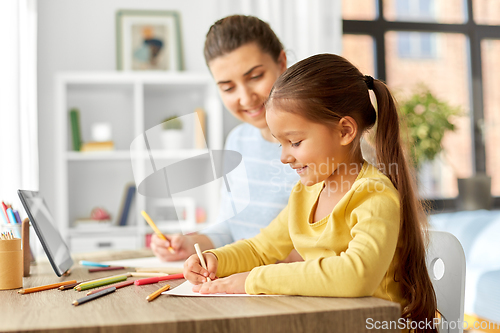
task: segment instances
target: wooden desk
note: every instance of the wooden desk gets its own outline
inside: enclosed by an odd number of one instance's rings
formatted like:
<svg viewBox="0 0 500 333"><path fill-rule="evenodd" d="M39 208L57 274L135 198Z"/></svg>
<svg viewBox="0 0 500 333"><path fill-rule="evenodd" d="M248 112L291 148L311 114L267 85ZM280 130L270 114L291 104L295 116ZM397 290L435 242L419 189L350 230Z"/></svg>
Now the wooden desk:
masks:
<svg viewBox="0 0 500 333"><path fill-rule="evenodd" d="M275 297L183 297L162 295L148 304L145 297L166 283L159 284L125 287L112 294L76 307L71 304L75 299L85 296L84 292L51 290L24 295L17 294L17 290L0 291L0 332L133 332L166 332L170 333L191 332L209 333L214 332L288 332L368 332L366 325L367 317L379 321L389 320L397 321L400 315L400 308L399 304L372 297L364 298L338 298L289 296ZM81 280L118 274L123 271L88 273L88 267L75 265L69 277L58 278L47 261L31 267L31 276L24 279L24 288L70 280ZM105 253L82 256L74 256L75 262L84 258L88 260L113 260L153 255L149 250L142 251L125 251L118 253ZM176 280L168 282L173 288L186 280ZM384 330L384 332L395 332L398 330Z"/></svg>

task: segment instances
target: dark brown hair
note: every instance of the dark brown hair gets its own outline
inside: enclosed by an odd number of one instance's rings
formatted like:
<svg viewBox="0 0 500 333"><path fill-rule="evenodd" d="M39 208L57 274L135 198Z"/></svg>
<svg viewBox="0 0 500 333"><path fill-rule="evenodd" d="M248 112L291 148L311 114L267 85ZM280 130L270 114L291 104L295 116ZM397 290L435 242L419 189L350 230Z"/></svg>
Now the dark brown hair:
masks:
<svg viewBox="0 0 500 333"><path fill-rule="evenodd" d="M244 45L253 42L257 44L264 53L268 53L276 63L283 48L281 43L271 28L268 23L264 22L258 18L253 16L236 15L232 15L219 20L211 26L206 36L204 50L204 54L207 65L212 60L220 56L227 54Z"/></svg>
<svg viewBox="0 0 500 333"><path fill-rule="evenodd" d="M397 263L394 279L400 283L402 294L407 303L401 317L418 322L432 321L436 314L437 309L435 293L428 273L425 260L428 224L424 210L417 197L413 170L407 160L400 134L400 122L395 102L386 85L381 81L364 76L359 70L343 57L331 54L319 54L298 62L281 75L274 85L267 103L267 109L277 109L298 114L314 122L336 124L342 117L351 116L358 125L358 135L351 148L360 154L360 137L364 131L374 126L378 116L377 127L375 137L377 161L380 170L386 174L400 194L400 229L396 253ZM378 113L370 101L368 86L372 87L376 97ZM434 328L429 332L437 332ZM394 165L398 168L388 167Z"/></svg>

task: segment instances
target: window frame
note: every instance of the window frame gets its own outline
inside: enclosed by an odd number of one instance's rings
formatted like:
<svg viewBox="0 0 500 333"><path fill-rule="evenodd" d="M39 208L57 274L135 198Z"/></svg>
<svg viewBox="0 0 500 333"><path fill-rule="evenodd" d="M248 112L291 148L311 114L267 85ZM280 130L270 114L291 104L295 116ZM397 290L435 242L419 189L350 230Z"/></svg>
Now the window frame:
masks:
<svg viewBox="0 0 500 333"><path fill-rule="evenodd" d="M456 23L452 24L431 22L389 21L384 18L384 11L383 0L374 0L376 4L376 18L372 20L343 20L343 34L356 35L370 35L373 39L375 62L375 77L385 82L387 78L386 73L385 54L386 50L385 39L385 34L390 31L453 33L459 33L465 35L467 42L467 58L469 67L468 74L470 104L472 152L471 153L473 174L486 173L486 149L481 128L484 118L483 91L483 83L481 57L481 40L486 39L500 39L500 25L487 25L477 24L473 18L473 0L463 0L465 11L465 18L463 23ZM432 209L438 211L454 209L456 199L433 199L428 201ZM493 197L493 208L500 208L500 197Z"/></svg>

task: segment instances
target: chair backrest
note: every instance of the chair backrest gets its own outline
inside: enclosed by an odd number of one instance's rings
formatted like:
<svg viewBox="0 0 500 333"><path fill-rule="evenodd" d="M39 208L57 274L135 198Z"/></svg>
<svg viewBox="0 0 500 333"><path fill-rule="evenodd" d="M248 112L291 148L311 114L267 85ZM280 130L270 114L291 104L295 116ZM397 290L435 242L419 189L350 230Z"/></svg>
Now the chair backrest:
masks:
<svg viewBox="0 0 500 333"><path fill-rule="evenodd" d="M429 246L427 252L426 261L427 267L432 283L434 287L437 300L437 306L442 315L441 327L440 332L459 333L463 333L465 283L466 263L463 249L457 238L448 232L429 230Z"/></svg>

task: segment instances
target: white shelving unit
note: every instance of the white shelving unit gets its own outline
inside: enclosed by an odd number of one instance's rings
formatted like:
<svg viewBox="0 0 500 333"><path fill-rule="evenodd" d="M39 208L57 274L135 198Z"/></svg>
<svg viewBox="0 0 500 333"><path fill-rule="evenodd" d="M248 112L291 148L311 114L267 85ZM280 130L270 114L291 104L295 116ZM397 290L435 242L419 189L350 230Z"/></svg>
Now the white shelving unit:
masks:
<svg viewBox="0 0 500 333"><path fill-rule="evenodd" d="M57 207L54 213L59 229L73 252L90 251L101 249L132 249L144 247L146 235L152 233L140 215L141 210L150 211L153 200L136 192L133 205L129 215L127 226L100 226L83 230L71 227L77 218L88 217L93 207L103 207L112 214L112 220L117 220L125 184L134 181L133 170L141 176L145 176L148 154L131 159L130 145L134 139L172 115L182 116L193 112L200 106L206 113L206 134L209 149L223 149L223 109L212 80L208 75L187 72L167 73L103 72L67 72L56 75L56 105L57 109L56 130L56 167L55 174L57 194ZM105 152L73 152L69 110L74 107L80 109L80 124L83 142L90 141L90 125L95 122L108 122L112 124L113 138L116 150ZM155 157L173 162L206 153L206 149L194 149L171 151L154 150ZM217 213L219 197L208 193L202 197L194 198L196 206L205 209L208 222L213 222ZM164 232L169 233L182 231L177 223L160 224L159 228ZM205 227L206 223L189 226L191 232ZM133 168L131 163L137 163Z"/></svg>

